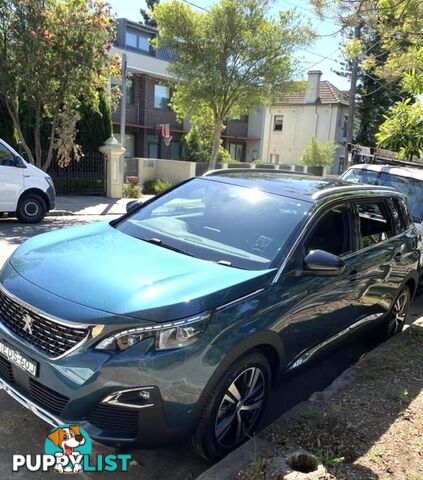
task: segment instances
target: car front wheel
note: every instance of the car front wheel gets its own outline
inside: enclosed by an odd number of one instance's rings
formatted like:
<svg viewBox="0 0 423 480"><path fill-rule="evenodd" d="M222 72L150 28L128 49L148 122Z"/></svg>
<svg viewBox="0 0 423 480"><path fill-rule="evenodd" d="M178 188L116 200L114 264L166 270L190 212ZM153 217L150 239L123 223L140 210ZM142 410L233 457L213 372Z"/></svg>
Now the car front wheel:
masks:
<svg viewBox="0 0 423 480"><path fill-rule="evenodd" d="M16 215L19 221L26 223L37 223L41 221L45 216L47 211L47 207L43 199L39 195L35 194L27 194L20 199L17 210Z"/></svg>
<svg viewBox="0 0 423 480"><path fill-rule="evenodd" d="M270 391L271 373L269 363L265 356L258 352L251 352L238 359L222 377L213 390L201 414L193 439L193 445L196 452L207 459L216 460L222 457L251 437L254 433L264 408Z"/></svg>

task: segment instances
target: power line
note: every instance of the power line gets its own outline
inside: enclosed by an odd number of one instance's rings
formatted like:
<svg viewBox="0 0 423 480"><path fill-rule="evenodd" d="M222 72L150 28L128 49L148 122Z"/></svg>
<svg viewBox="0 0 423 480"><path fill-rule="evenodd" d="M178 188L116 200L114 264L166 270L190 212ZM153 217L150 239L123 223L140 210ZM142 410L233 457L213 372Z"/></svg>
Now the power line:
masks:
<svg viewBox="0 0 423 480"><path fill-rule="evenodd" d="M196 4L188 0L181 0L185 3L191 6L192 7L205 11L209 11L210 10L202 6Z"/></svg>

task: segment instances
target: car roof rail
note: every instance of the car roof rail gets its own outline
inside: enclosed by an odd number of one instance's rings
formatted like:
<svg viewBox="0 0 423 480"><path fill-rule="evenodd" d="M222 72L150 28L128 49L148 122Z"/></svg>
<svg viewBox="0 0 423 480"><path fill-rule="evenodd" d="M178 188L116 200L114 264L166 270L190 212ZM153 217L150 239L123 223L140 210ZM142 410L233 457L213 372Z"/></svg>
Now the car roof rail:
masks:
<svg viewBox="0 0 423 480"><path fill-rule="evenodd" d="M287 175L287 174L303 176L312 176L312 174L307 172L296 172L289 170L282 170L262 168L228 168L224 169L219 169L208 171L201 176L211 176L234 172L237 173L252 173L256 172L265 173L278 174Z"/></svg>

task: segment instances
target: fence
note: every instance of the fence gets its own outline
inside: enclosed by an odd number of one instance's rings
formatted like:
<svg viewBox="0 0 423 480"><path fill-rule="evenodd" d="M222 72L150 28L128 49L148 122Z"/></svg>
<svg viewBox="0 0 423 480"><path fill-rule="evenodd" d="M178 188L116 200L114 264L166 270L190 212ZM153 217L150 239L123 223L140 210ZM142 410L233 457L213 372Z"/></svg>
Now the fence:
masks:
<svg viewBox="0 0 423 480"><path fill-rule="evenodd" d="M53 162L48 171L53 180L57 193L62 194L102 195L106 195L106 157L99 151L85 153L83 157L78 161L72 161L65 167L60 167L57 161Z"/></svg>

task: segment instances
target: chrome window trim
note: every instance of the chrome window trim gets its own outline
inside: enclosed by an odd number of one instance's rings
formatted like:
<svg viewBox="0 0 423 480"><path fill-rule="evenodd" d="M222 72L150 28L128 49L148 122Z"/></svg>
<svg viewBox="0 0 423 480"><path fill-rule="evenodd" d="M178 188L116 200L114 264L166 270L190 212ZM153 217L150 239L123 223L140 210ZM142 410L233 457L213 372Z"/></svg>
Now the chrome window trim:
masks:
<svg viewBox="0 0 423 480"><path fill-rule="evenodd" d="M217 307L215 311L220 311L226 308L234 305L258 294L265 290L264 288L261 288L249 294L243 296L227 303Z"/></svg>
<svg viewBox="0 0 423 480"><path fill-rule="evenodd" d="M11 293L0 283L0 291L3 293L13 301L32 312L54 323L65 326L69 328L79 328L87 330L87 334L81 341L59 356L50 356L27 341L17 333L12 330L0 320L0 328L13 338L22 343L28 348L37 354L51 361L55 360L59 360L70 354L83 345L89 340L93 338L93 328L99 325L73 323L69 321L63 320L48 314L37 308L23 301Z"/></svg>

